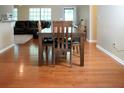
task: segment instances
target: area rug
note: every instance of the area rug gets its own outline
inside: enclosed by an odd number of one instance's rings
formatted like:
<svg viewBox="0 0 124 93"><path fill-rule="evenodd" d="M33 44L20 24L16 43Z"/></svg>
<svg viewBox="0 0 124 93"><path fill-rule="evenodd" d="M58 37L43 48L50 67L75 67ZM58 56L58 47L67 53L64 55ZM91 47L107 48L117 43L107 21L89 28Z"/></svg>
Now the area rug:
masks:
<svg viewBox="0 0 124 93"><path fill-rule="evenodd" d="M31 35L14 35L14 40L15 44L25 44L26 43L34 37Z"/></svg>

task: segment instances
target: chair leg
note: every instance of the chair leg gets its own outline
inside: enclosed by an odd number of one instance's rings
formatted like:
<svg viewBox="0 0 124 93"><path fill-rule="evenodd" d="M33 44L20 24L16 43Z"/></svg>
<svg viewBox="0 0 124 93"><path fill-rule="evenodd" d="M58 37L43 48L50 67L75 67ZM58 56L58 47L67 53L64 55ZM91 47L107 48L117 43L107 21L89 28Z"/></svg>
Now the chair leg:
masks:
<svg viewBox="0 0 124 93"><path fill-rule="evenodd" d="M58 63L58 53L56 51L55 56L55 62Z"/></svg>
<svg viewBox="0 0 124 93"><path fill-rule="evenodd" d="M66 59L67 53L64 52L63 54L65 59Z"/></svg>
<svg viewBox="0 0 124 93"><path fill-rule="evenodd" d="M75 46L74 45L72 49L73 51L73 55L75 51Z"/></svg>
<svg viewBox="0 0 124 93"><path fill-rule="evenodd" d="M56 55L54 53L54 66L56 63Z"/></svg>
<svg viewBox="0 0 124 93"><path fill-rule="evenodd" d="M46 46L46 65L48 65L48 46Z"/></svg>
<svg viewBox="0 0 124 93"><path fill-rule="evenodd" d="M70 49L70 65L72 68L72 51Z"/></svg>
<svg viewBox="0 0 124 93"><path fill-rule="evenodd" d="M52 49L52 64L55 65L55 54L53 46Z"/></svg>
<svg viewBox="0 0 124 93"><path fill-rule="evenodd" d="M77 54L80 52L77 50L79 50L77 45L76 48Z"/></svg>
<svg viewBox="0 0 124 93"><path fill-rule="evenodd" d="M67 51L65 54L65 59L67 59Z"/></svg>

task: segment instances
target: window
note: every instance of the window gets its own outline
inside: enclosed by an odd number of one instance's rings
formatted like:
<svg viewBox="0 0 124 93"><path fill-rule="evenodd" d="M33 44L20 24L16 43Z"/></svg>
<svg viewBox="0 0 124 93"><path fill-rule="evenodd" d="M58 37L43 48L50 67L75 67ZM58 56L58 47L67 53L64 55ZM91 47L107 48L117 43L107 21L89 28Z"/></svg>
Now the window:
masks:
<svg viewBox="0 0 124 93"><path fill-rule="evenodd" d="M51 8L41 8L41 20L51 20Z"/></svg>
<svg viewBox="0 0 124 93"><path fill-rule="evenodd" d="M65 21L73 21L74 19L74 8L64 8L64 11Z"/></svg>
<svg viewBox="0 0 124 93"><path fill-rule="evenodd" d="M18 9L16 8L14 8L13 13L13 20L16 20L14 21L18 20Z"/></svg>
<svg viewBox="0 0 124 93"><path fill-rule="evenodd" d="M29 20L40 20L40 8L30 8L29 11Z"/></svg>
<svg viewBox="0 0 124 93"><path fill-rule="evenodd" d="M30 8L29 11L29 20L51 20L51 8Z"/></svg>

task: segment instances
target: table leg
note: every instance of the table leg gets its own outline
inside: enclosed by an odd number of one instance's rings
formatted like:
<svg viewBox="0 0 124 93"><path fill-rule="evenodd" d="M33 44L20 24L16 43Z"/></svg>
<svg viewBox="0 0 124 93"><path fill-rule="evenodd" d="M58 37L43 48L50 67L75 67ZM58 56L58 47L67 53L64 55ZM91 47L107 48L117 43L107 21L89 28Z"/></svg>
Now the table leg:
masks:
<svg viewBox="0 0 124 93"><path fill-rule="evenodd" d="M42 41L42 37L40 36L38 37L39 41L39 47L38 60L38 65L41 66L42 64L42 58L43 54Z"/></svg>
<svg viewBox="0 0 124 93"><path fill-rule="evenodd" d="M84 66L84 36L80 36L80 66Z"/></svg>

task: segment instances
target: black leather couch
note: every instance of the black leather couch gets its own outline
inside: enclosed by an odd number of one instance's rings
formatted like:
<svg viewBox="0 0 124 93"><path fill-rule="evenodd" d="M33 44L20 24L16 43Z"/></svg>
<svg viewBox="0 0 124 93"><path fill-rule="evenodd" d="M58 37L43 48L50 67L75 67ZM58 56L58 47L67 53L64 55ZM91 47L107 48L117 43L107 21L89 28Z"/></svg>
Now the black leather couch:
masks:
<svg viewBox="0 0 124 93"><path fill-rule="evenodd" d="M38 27L38 21L32 21L26 20L28 21L16 21L14 28L14 34L16 35L29 34L33 34L33 38L37 38L38 36L37 37ZM51 26L51 22L49 21L42 21L41 19L41 24L42 28L49 28Z"/></svg>

